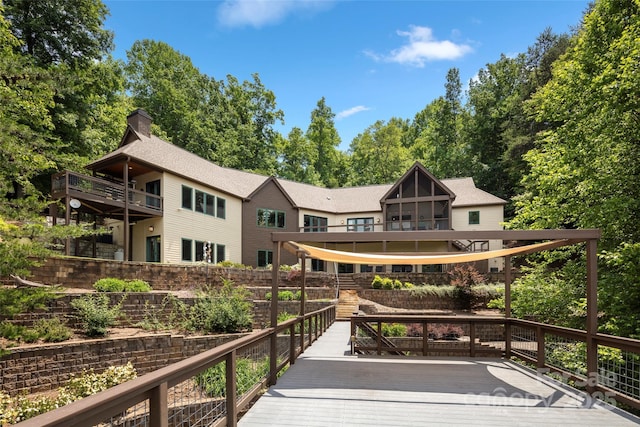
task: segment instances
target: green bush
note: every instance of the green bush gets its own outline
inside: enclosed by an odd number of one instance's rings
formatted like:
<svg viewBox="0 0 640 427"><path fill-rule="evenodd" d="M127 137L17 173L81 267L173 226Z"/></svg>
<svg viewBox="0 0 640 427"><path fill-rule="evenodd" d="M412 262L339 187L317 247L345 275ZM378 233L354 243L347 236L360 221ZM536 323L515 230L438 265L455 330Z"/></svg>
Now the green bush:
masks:
<svg viewBox="0 0 640 427"><path fill-rule="evenodd" d="M49 302L63 295L60 293L56 293L57 288L17 288L15 289L0 289L0 315L10 317L20 313L31 312L37 310L46 309Z"/></svg>
<svg viewBox="0 0 640 427"><path fill-rule="evenodd" d="M145 301L143 320L137 323L138 326L146 330L151 330L155 331L179 328L186 328L189 316L188 317L189 308L185 303L173 295L169 294L163 298L161 304L157 306Z"/></svg>
<svg viewBox="0 0 640 427"><path fill-rule="evenodd" d="M146 281L138 279L130 280L126 280L115 278L103 278L95 282L93 286L98 292L147 292L151 291L151 287Z"/></svg>
<svg viewBox="0 0 640 427"><path fill-rule="evenodd" d="M266 376L269 371L269 358L267 357L257 361L246 358L240 358L236 359L236 372L237 394L241 395L247 392ZM206 394L211 397L226 397L226 363L222 362L195 376L195 383L201 387Z"/></svg>
<svg viewBox="0 0 640 427"><path fill-rule="evenodd" d="M403 337L407 336L407 326L403 324L391 323L392 324L386 323L382 323L382 335L386 337Z"/></svg>
<svg viewBox="0 0 640 427"><path fill-rule="evenodd" d="M125 292L148 292L152 290L152 289L148 282L140 279L136 279L125 282Z"/></svg>
<svg viewBox="0 0 640 427"><path fill-rule="evenodd" d="M110 308L110 300L108 296L104 294L97 294L95 295L87 294L79 298L74 299L71 303L83 327L85 334L90 337L103 336L107 334L108 328L117 324L117 319L122 316L121 309L122 302Z"/></svg>
<svg viewBox="0 0 640 427"><path fill-rule="evenodd" d="M71 336L71 331L58 317L47 319L38 319L34 326L34 330L37 331L38 337L43 339L46 342L60 342L68 340Z"/></svg>
<svg viewBox="0 0 640 427"><path fill-rule="evenodd" d="M394 284L394 280L388 277L387 277L382 280L382 289L389 290L393 289Z"/></svg>
<svg viewBox="0 0 640 427"><path fill-rule="evenodd" d="M123 292L125 288L125 280L116 278L102 278L95 282L93 286L97 291L102 292Z"/></svg>
<svg viewBox="0 0 640 427"><path fill-rule="evenodd" d="M278 301L299 301L301 298L301 291L299 290L294 293L294 292L287 290L278 291ZM265 295L265 299L270 302L272 298L272 293L268 291ZM308 299L306 292L305 294L305 299Z"/></svg>
<svg viewBox="0 0 640 427"><path fill-rule="evenodd" d="M375 289L382 289L383 281L382 277L378 275L375 275L373 280L372 283L372 288Z"/></svg>
<svg viewBox="0 0 640 427"><path fill-rule="evenodd" d="M24 396L13 398L0 391L0 426L11 425L28 419L101 391L134 378L138 375L130 362L124 366L109 367L102 374L96 374L92 371L84 371L81 375L72 377L64 387L59 388L57 398L41 397L34 399Z"/></svg>
<svg viewBox="0 0 640 427"><path fill-rule="evenodd" d="M218 290L211 290L203 292L196 298L195 302L190 311L190 320L188 326L189 329L201 331L208 333L227 333L240 332L251 328L253 323L252 316L252 306L249 300L249 293L244 287L234 287L232 281L223 279L223 286Z"/></svg>
<svg viewBox="0 0 640 427"><path fill-rule="evenodd" d="M297 301L300 301L302 296L302 294L301 290L297 290L294 295L294 299ZM305 295L305 300L308 300L308 296L306 292Z"/></svg>

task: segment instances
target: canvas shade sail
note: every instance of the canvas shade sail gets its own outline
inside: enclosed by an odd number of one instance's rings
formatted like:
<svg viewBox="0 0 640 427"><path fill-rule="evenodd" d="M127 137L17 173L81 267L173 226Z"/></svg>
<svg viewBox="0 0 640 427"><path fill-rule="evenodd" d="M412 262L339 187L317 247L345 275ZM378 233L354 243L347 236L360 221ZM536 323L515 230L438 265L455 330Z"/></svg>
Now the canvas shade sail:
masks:
<svg viewBox="0 0 640 427"><path fill-rule="evenodd" d="M577 242L570 240L555 240L546 242L533 244L511 248L480 252L451 253L434 255L403 255L358 253L326 249L290 241L285 243L284 247L291 252L296 253L302 252L308 257L321 260L341 263L373 265L410 265L449 264L471 262L507 256L522 255L555 248L572 244Z"/></svg>

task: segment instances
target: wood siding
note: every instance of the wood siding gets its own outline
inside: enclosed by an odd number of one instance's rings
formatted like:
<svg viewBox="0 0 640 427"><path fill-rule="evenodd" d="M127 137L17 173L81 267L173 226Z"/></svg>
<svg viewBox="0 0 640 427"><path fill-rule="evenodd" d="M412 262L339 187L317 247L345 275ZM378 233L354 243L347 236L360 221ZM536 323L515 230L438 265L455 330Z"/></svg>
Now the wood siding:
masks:
<svg viewBox="0 0 640 427"><path fill-rule="evenodd" d="M277 231L286 231L297 232L299 227L298 214L298 210L292 206L287 198L273 181L269 181L249 200L244 202L242 208L242 263L249 266L257 267L257 255L259 250L273 250L273 244L271 238L271 233ZM257 213L258 209L270 209L285 212L285 228L270 228L257 226ZM294 255L287 251L283 250L281 254L281 260L280 264L292 265L297 263L298 259Z"/></svg>

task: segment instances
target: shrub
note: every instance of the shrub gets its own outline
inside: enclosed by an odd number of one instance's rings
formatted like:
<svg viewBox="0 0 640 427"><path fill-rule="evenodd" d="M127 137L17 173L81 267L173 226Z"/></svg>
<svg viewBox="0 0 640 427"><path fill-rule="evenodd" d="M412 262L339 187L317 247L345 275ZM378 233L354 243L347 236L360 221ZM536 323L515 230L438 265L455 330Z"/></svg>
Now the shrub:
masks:
<svg viewBox="0 0 640 427"><path fill-rule="evenodd" d="M247 266L241 263L234 262L229 260L225 260L217 263L216 265L220 267L228 268L247 269L252 269L252 267L251 266Z"/></svg>
<svg viewBox="0 0 640 427"><path fill-rule="evenodd" d="M130 280L126 280L115 278L103 278L95 282L93 286L98 292L148 292L151 290L151 286L146 281L138 279Z"/></svg>
<svg viewBox="0 0 640 427"><path fill-rule="evenodd" d="M295 300L300 301L302 296L302 294L301 290L299 290L295 292L294 297ZM308 300L308 296L306 292L305 295L305 300Z"/></svg>
<svg viewBox="0 0 640 427"><path fill-rule="evenodd" d="M236 372L237 394L242 395L248 391L268 374L269 370L269 358L268 357L256 361L246 358L240 358L236 359ZM195 381L204 391L210 397L226 397L226 363L221 362L199 374L195 376Z"/></svg>
<svg viewBox="0 0 640 427"><path fill-rule="evenodd" d="M77 316L82 324L85 334L90 337L103 336L107 334L109 327L114 326L121 315L121 308L122 302L110 308L110 301L109 297L103 294L94 295L88 294L75 299L71 302L71 306L76 310Z"/></svg>
<svg viewBox="0 0 640 427"><path fill-rule="evenodd" d="M58 317L47 319L38 319L35 324L34 328L40 338L41 338L46 342L59 342L67 340L71 337L71 331Z"/></svg>
<svg viewBox="0 0 640 427"><path fill-rule="evenodd" d="M190 310L190 320L188 326L191 329L202 331L208 333L214 333L218 332L227 333L240 332L251 328L253 322L252 321L251 303L248 301L249 295L248 291L242 287L234 287L232 281L223 278L223 285L221 289L217 290L211 290L201 293Z"/></svg>
<svg viewBox="0 0 640 427"><path fill-rule="evenodd" d="M123 292L125 287L125 280L116 278L103 278L96 281L93 286L98 292Z"/></svg>
<svg viewBox="0 0 640 427"><path fill-rule="evenodd" d="M382 335L386 337L402 337L407 336L407 326L403 324L393 323L392 324L386 323L382 323Z"/></svg>
<svg viewBox="0 0 640 427"><path fill-rule="evenodd" d="M463 329L460 326L451 324L428 324L427 332L428 334L428 338L436 340L454 340L460 338L464 333Z"/></svg>
<svg viewBox="0 0 640 427"><path fill-rule="evenodd" d="M372 288L377 289L382 289L383 279L379 275L375 275L373 280L372 283Z"/></svg>
<svg viewBox="0 0 640 427"><path fill-rule="evenodd" d="M126 280L124 292L148 292L152 290L152 289L148 282L138 279L127 281Z"/></svg>
<svg viewBox="0 0 640 427"><path fill-rule="evenodd" d="M109 367L102 374L96 374L92 371L84 371L81 375L72 377L66 385L58 389L58 397L54 399L50 397L41 397L34 399L23 396L12 398L0 391L0 425L4 426L17 423L62 406L129 380L135 378L137 374L132 364L128 363L124 366Z"/></svg>
<svg viewBox="0 0 640 427"><path fill-rule="evenodd" d="M388 290L393 289L394 281L393 279L387 277L382 280L382 289L384 289Z"/></svg>
<svg viewBox="0 0 640 427"><path fill-rule="evenodd" d="M151 305L149 301L145 301L143 320L136 325L144 329L156 331L159 330L177 328L185 328L188 321L188 306L176 297L170 294L165 296L159 306Z"/></svg>
<svg viewBox="0 0 640 427"><path fill-rule="evenodd" d="M0 315L11 317L19 313L29 312L46 309L49 302L63 295L54 293L57 288L20 288L18 289L0 289Z"/></svg>

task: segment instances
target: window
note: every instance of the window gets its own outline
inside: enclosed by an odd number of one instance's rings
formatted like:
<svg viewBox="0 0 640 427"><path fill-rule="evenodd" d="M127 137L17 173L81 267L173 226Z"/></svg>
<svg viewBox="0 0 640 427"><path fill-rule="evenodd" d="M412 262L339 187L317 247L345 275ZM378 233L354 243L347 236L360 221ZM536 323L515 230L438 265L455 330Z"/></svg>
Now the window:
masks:
<svg viewBox="0 0 640 427"><path fill-rule="evenodd" d="M260 267L265 267L268 265L272 264L273 256L273 254L271 250L258 250L257 261L257 266Z"/></svg>
<svg viewBox="0 0 640 427"><path fill-rule="evenodd" d="M193 193L192 188L186 186L182 186L182 208L192 210L193 208Z"/></svg>
<svg viewBox="0 0 640 427"><path fill-rule="evenodd" d="M215 214L215 197L211 195L207 194L205 194L205 213L209 215L214 216Z"/></svg>
<svg viewBox="0 0 640 427"><path fill-rule="evenodd" d="M225 219L226 217L226 200L219 197L217 199L217 215L216 213L217 218Z"/></svg>
<svg viewBox="0 0 640 427"><path fill-rule="evenodd" d="M146 183L145 188L146 192L160 197L160 180L155 180L150 182ZM160 199L155 197L146 196L146 200L145 201L147 206L155 207L156 208L160 208Z"/></svg>
<svg viewBox="0 0 640 427"><path fill-rule="evenodd" d="M422 273L441 273L445 270L443 270L443 265L441 264L431 264L427 265L422 265Z"/></svg>
<svg viewBox="0 0 640 427"><path fill-rule="evenodd" d="M205 193L201 191L197 190L195 192L195 211L197 212L204 213L205 209Z"/></svg>
<svg viewBox="0 0 640 427"><path fill-rule="evenodd" d="M322 217L310 215L304 215L304 232L326 232L327 230L328 221L326 217Z"/></svg>
<svg viewBox="0 0 640 427"><path fill-rule="evenodd" d="M202 241L196 241L195 244L195 260L196 262L200 262L204 261L205 257L205 245L206 243Z"/></svg>
<svg viewBox="0 0 640 427"><path fill-rule="evenodd" d="M480 212L478 211L469 211L469 225L475 225L480 224Z"/></svg>
<svg viewBox="0 0 640 427"><path fill-rule="evenodd" d="M410 265L392 265L392 270L391 268L392 273L411 273L412 271L412 266Z"/></svg>
<svg viewBox="0 0 640 427"><path fill-rule="evenodd" d="M316 259L311 259L311 270L314 271L325 271L325 261Z"/></svg>
<svg viewBox="0 0 640 427"><path fill-rule="evenodd" d="M260 208L257 212L257 226L261 227L274 228L285 228L285 212L270 209L266 209Z"/></svg>
<svg viewBox="0 0 640 427"><path fill-rule="evenodd" d="M193 260L192 251L192 240L188 239L182 239L182 261L191 261Z"/></svg>
<svg viewBox="0 0 640 427"><path fill-rule="evenodd" d="M225 245L216 244L216 261L217 263L221 262L225 260Z"/></svg>
<svg viewBox="0 0 640 427"><path fill-rule="evenodd" d="M369 231L373 231L373 216L368 218L351 218L347 219L347 231L364 232Z"/></svg>

